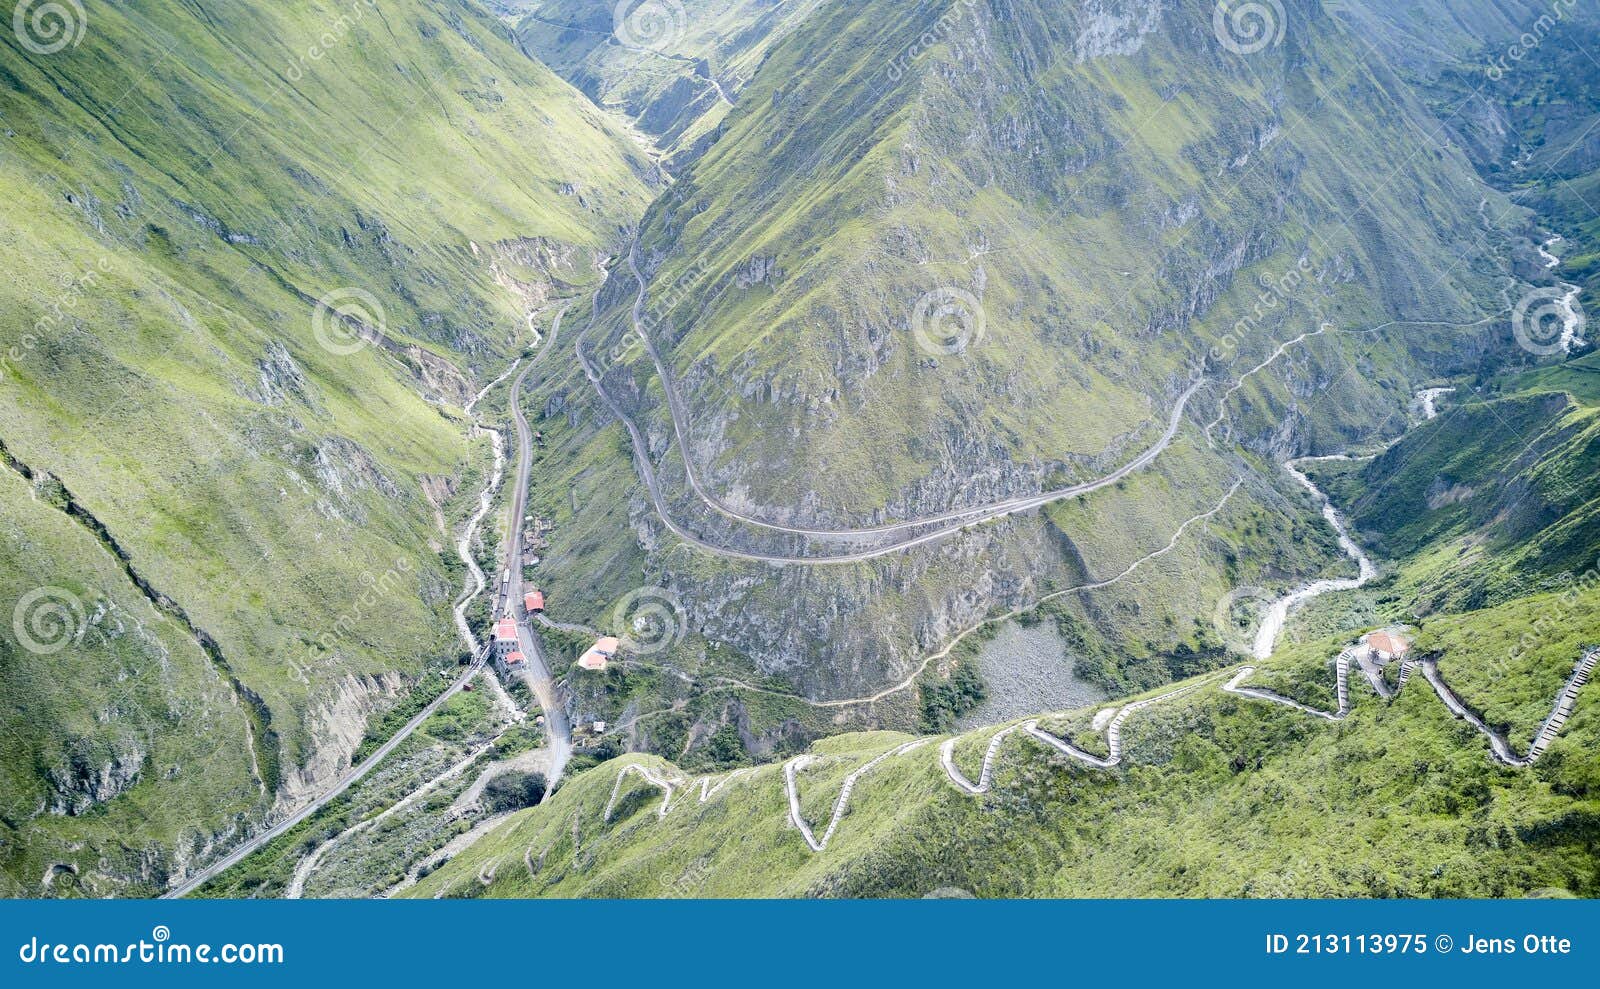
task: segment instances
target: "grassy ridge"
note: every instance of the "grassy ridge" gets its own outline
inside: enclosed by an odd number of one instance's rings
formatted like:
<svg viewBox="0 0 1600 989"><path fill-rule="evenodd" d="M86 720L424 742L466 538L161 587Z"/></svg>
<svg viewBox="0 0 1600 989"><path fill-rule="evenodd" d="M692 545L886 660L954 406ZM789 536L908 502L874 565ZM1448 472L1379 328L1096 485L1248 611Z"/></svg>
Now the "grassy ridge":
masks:
<svg viewBox="0 0 1600 989"><path fill-rule="evenodd" d="M1419 677L1390 705L1357 684L1350 719L1333 726L1291 710L1206 690L1136 714L1123 737L1129 765L1113 773L1088 770L1018 736L1005 745L991 796L967 798L947 783L934 744L886 763L860 781L836 837L825 853L813 856L788 824L781 767L770 765L732 783L705 804L680 791L667 818L658 821L659 792L630 780L611 823L599 819L621 765L612 763L572 780L549 805L531 810L418 885L417 896L640 895L662 896L773 895L919 896L952 885L985 896L1506 896L1553 888L1588 896L1596 893L1591 847L1600 808L1596 707L1589 694L1545 760L1526 772L1495 767L1482 738L1451 717ZM820 835L844 774L900 741L900 736L850 735L817 746L822 761L800 774L803 811ZM1275 659L1266 676L1331 678L1324 657L1311 649ZM1450 677L1493 658L1469 646L1449 654ZM986 730L956 750L963 771L975 777ZM1536 682L1547 706L1564 676L1541 676ZM1486 704L1495 694L1464 682L1460 690L1474 704ZM1509 610L1475 616L1480 629L1518 617ZM476 880L482 866L501 863L487 889ZM532 876L522 861L525 850L546 864ZM1315 689L1304 700L1327 699Z"/></svg>
<svg viewBox="0 0 1600 989"><path fill-rule="evenodd" d="M245 702L258 696L272 723L258 722L260 772L294 796L340 765L344 741L401 680L455 657L446 608L459 582L448 528L464 515L485 446L468 442L455 405L526 342L529 317L593 279L592 257L646 201L643 159L618 129L560 80L517 51L506 30L469 3L367 2L282 5L93 4L82 44L48 57L25 50L10 31L0 41L0 185L8 218L0 252L9 275L0 289L0 441L35 472L57 478L146 578L213 639ZM163 726L142 748L167 753L172 732L233 739L226 757L176 765L210 782L190 789L153 755L131 767L138 785L172 798L167 831L128 852L122 841L137 819L134 800L109 794L87 815L65 820L51 805L80 803L87 780L114 766L97 728L47 734L15 730L47 709L106 710L95 678L53 700L31 693L6 710L5 785L6 869L22 890L37 894L44 861L79 869L85 893L149 890L243 826L237 799L214 796L251 787L237 711L225 706L186 729L165 722L165 706L141 694L140 714ZM19 535L3 557L7 609L31 586L64 584L86 601L126 595L128 582L85 581L78 554L52 555ZM318 299L341 289L362 292L364 325L385 335L381 345L351 346L348 331L319 314ZM6 639L17 679L42 684L52 662ZM215 671L179 693L215 702ZM11 484L5 506L22 513L32 499ZM90 637L83 662L111 659Z"/></svg>

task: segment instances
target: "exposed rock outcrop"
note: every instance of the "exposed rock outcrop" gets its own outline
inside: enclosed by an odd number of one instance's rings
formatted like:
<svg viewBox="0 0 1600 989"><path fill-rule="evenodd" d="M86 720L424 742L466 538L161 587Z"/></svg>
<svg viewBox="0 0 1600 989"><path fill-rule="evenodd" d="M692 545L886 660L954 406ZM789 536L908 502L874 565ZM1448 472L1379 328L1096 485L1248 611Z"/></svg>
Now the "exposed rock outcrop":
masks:
<svg viewBox="0 0 1600 989"><path fill-rule="evenodd" d="M278 795L276 810L281 813L292 811L326 787L350 766L350 758L364 738L369 717L392 701L406 685L401 674L391 672L370 676L348 675L312 695L314 700L305 717L306 735L311 740L300 766L287 768Z"/></svg>

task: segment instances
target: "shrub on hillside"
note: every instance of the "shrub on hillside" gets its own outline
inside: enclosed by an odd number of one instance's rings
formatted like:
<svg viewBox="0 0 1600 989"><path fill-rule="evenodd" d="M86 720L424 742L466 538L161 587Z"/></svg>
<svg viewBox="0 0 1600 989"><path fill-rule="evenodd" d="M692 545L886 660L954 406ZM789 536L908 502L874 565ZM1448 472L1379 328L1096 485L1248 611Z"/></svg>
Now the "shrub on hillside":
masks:
<svg viewBox="0 0 1600 989"><path fill-rule="evenodd" d="M543 774L533 772L511 771L496 777L485 785L482 798L483 807L490 813L501 813L536 805L541 801L547 788L547 780Z"/></svg>

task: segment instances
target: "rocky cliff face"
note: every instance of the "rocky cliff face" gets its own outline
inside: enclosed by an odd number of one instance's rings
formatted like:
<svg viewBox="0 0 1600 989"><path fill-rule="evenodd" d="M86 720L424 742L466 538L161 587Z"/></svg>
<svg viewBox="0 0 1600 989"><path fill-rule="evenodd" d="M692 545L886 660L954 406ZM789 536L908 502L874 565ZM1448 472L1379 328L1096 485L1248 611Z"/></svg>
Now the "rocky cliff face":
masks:
<svg viewBox="0 0 1600 989"><path fill-rule="evenodd" d="M349 768L351 757L364 738L370 717L389 706L406 685L399 673L385 673L375 676L346 676L319 691L305 718L306 734L310 742L301 764L288 770L277 796L277 813L289 813L313 798Z"/></svg>
<svg viewBox="0 0 1600 989"><path fill-rule="evenodd" d="M1083 3L1049 11L1019 0L992 4L907 4L902 33L875 24L849 46L824 44L841 27L821 13L773 53L770 69L751 84L752 111L733 114L722 137L650 214L640 242L649 282L646 311L684 397L688 455L729 505L769 519L841 526L904 518L1038 489L1046 478L1082 476L1115 459L1168 407L1215 342L1226 350L1209 368L1217 380L1322 319L1455 318L1488 293L1494 260L1483 248L1475 208L1484 192L1460 155L1440 157L1426 178L1408 177L1396 150L1425 139L1422 104L1393 77L1364 80L1344 98L1383 122L1354 130L1305 94L1345 73L1354 41L1315 4L1290 5L1280 43L1247 57L1230 51L1195 11L1153 3ZM1272 298L1266 318L1252 318L1256 296L1310 258L1310 280L1326 298ZM906 51L896 75L852 74L834 52L863 45ZM1353 172L1334 147L1363 148ZM939 42L922 50L918 26ZM822 68L798 72L805 57Z"/></svg>

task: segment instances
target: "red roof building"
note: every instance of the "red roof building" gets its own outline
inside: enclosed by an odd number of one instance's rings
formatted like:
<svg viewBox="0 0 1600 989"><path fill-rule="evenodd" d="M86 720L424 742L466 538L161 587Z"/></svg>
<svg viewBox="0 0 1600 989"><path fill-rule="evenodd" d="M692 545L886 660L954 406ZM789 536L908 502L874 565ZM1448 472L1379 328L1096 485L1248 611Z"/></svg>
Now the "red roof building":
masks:
<svg viewBox="0 0 1600 989"><path fill-rule="evenodd" d="M502 657L517 650L519 644L516 621L510 617L506 617L499 620L496 624L493 639L494 650L496 655Z"/></svg>
<svg viewBox="0 0 1600 989"><path fill-rule="evenodd" d="M527 612L531 614L536 614L543 613L545 609L545 604L543 592L538 590L534 590L525 594L525 607Z"/></svg>
<svg viewBox="0 0 1600 989"><path fill-rule="evenodd" d="M505 659L505 664L508 669L519 667L525 665L526 661L524 654L518 651L509 654Z"/></svg>

